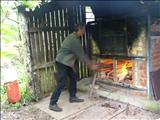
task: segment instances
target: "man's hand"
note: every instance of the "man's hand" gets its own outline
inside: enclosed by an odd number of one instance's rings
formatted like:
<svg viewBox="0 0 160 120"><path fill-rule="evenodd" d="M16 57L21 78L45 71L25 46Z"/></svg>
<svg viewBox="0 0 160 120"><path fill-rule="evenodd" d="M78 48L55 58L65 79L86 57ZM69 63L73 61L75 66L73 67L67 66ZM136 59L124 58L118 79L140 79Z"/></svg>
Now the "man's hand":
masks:
<svg viewBox="0 0 160 120"><path fill-rule="evenodd" d="M92 64L91 66L91 70L95 71L100 68L99 67L97 64Z"/></svg>

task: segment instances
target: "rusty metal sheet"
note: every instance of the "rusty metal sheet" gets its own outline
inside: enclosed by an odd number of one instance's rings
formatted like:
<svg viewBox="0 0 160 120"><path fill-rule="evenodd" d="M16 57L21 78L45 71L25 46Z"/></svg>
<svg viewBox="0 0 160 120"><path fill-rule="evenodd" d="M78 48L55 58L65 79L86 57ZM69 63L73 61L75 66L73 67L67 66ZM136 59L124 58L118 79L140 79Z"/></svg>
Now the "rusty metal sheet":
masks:
<svg viewBox="0 0 160 120"><path fill-rule="evenodd" d="M154 95L156 100L159 100L160 98L160 69L154 72L152 72L151 71L150 76L152 83Z"/></svg>
<svg viewBox="0 0 160 120"><path fill-rule="evenodd" d="M155 100L159 100L160 98L160 36L152 36L151 39L151 64L150 77L152 85L155 98Z"/></svg>

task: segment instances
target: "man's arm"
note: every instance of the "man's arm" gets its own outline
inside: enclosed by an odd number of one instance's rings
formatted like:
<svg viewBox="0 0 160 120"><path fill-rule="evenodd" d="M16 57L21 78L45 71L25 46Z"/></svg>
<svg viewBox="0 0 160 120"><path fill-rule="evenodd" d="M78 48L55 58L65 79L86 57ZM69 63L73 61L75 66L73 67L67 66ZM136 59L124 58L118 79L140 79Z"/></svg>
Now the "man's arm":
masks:
<svg viewBox="0 0 160 120"><path fill-rule="evenodd" d="M72 51L77 57L81 62L85 62L90 69L92 66L92 62L89 58L85 53L81 44L79 40L73 40L71 46L72 44L71 48L72 46Z"/></svg>

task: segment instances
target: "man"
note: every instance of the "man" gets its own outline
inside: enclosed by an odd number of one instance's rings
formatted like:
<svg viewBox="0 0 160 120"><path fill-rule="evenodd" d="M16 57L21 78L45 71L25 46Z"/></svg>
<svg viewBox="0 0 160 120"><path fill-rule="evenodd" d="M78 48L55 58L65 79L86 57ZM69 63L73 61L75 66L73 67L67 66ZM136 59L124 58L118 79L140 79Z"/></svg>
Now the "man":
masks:
<svg viewBox="0 0 160 120"><path fill-rule="evenodd" d="M57 85L51 97L50 102L49 109L54 111L59 112L63 110L57 105L57 102L61 93L61 90L64 88L66 79L68 77L70 78L69 93L70 98L69 99L70 103L79 102L83 102L84 100L79 98L76 96L77 86L77 77L75 72L74 69L75 60L78 59L82 62L85 62L91 70L96 70L97 68L96 64L92 64L92 63L86 55L87 54L85 54L80 41L80 37L81 37L84 35L85 31L85 25L81 23L82 24L77 24L75 27L74 32L67 36L63 42L61 48L58 52L57 56L56 57L56 62L55 64L58 75Z"/></svg>

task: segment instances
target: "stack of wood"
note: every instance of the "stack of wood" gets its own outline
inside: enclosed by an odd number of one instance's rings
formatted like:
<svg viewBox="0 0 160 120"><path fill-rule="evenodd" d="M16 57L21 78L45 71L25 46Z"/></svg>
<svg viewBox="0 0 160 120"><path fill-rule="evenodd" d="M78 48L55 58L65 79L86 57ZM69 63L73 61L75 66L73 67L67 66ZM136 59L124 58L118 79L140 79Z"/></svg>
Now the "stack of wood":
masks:
<svg viewBox="0 0 160 120"><path fill-rule="evenodd" d="M118 61L117 70L116 69L117 73L117 76L118 82L122 82L133 83L132 78L132 67L133 65L131 61L127 60L122 60L124 61ZM109 59L105 59L107 60L103 60L101 64L99 65L101 69L100 70L102 76L100 76L104 79L109 79L114 81L114 77L113 73L114 75L113 61Z"/></svg>

